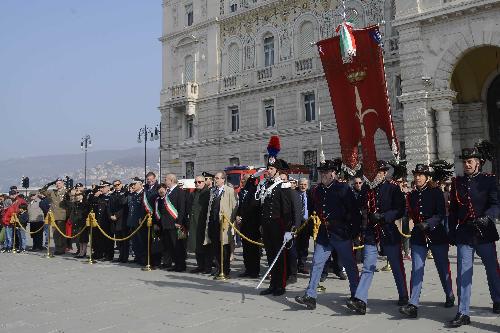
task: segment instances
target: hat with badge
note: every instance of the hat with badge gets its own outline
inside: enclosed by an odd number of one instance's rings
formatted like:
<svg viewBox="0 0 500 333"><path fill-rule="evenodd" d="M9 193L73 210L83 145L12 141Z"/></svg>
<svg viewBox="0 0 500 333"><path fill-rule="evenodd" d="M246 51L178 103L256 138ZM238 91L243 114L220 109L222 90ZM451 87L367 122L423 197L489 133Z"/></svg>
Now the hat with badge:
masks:
<svg viewBox="0 0 500 333"><path fill-rule="evenodd" d="M75 186L75 188L79 187L83 187L85 186L81 183L77 183Z"/></svg>
<svg viewBox="0 0 500 333"><path fill-rule="evenodd" d="M112 184L107 181L103 180L101 180L99 186L102 187L111 186Z"/></svg>
<svg viewBox="0 0 500 333"><path fill-rule="evenodd" d="M478 158L483 164L487 160L492 161L495 157L495 148L493 144L486 140L480 140L474 144L474 148L463 148L462 153L459 157L460 159L465 160L473 158Z"/></svg>
<svg viewBox="0 0 500 333"><path fill-rule="evenodd" d="M333 160L324 160L326 161L320 163L320 166L317 167L317 170L320 171L334 171L337 173L339 173L341 169L342 164L342 160L339 158L337 158Z"/></svg>
<svg viewBox="0 0 500 333"><path fill-rule="evenodd" d="M414 175L417 174L421 174L429 176L432 176L432 172L429 166L425 164L419 163L420 164L416 164L415 169L411 171Z"/></svg>
<svg viewBox="0 0 500 333"><path fill-rule="evenodd" d="M214 174L204 171L203 170L202 175L203 177L208 178L214 178L215 176Z"/></svg>
<svg viewBox="0 0 500 333"><path fill-rule="evenodd" d="M132 183L143 183L144 181L144 180L138 177L133 177L132 179Z"/></svg>
<svg viewBox="0 0 500 333"><path fill-rule="evenodd" d="M390 168L390 166L388 162L383 160L378 160L377 163L377 171L388 171Z"/></svg>
<svg viewBox="0 0 500 333"><path fill-rule="evenodd" d="M287 162L282 159L279 159L277 156L281 149L279 136L271 136L267 147L268 155L267 163L267 167L273 167L279 170L285 170L289 169L289 166Z"/></svg>

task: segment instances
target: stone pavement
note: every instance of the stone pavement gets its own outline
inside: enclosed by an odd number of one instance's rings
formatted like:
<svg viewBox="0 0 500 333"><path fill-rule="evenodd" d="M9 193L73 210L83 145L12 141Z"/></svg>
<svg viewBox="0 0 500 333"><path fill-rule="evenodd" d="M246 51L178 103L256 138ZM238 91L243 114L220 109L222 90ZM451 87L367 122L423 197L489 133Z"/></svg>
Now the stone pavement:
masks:
<svg viewBox="0 0 500 333"><path fill-rule="evenodd" d="M384 332L500 332L500 317L491 312L491 304L484 270L480 261L476 258L471 312L473 324L453 330L444 327L444 322L454 317L457 308L445 309L442 305L444 297L433 261L428 261L422 294L418 320L402 319L395 304L398 297L391 272L376 272L369 296L368 313L364 316L353 315L344 306L348 291L348 282L332 278L323 283L327 290L319 295L317 309L313 311L306 310L293 302L293 297L302 294L309 279L305 276L300 277L297 283L290 286L284 297L258 296L256 280L234 278L242 268L241 249L236 249L236 257L232 264L232 279L224 282L216 281L205 275L169 272L162 270L144 272L132 264L121 265L112 263L84 264L82 259L75 259L68 255L49 259L41 258L41 253L17 254L0 254L0 332L86 332L233 332ZM451 250L452 273L454 278L456 273L456 252L453 246ZM406 261L408 279L412 263ZM188 270L194 259L190 258ZM384 262L380 260L378 266L383 266Z"/></svg>

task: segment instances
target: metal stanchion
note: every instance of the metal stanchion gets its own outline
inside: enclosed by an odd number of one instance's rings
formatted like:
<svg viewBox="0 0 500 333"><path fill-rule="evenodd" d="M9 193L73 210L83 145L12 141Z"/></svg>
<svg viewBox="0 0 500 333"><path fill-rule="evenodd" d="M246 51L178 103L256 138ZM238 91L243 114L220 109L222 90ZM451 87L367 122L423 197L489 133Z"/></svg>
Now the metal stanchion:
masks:
<svg viewBox="0 0 500 333"><path fill-rule="evenodd" d="M45 220L45 224L47 224L49 226L47 240L47 251L46 255L42 256L42 258L53 258L54 256L54 255L50 253L50 243L51 239L52 227L50 220L49 222L49 217L48 216L46 222Z"/></svg>
<svg viewBox="0 0 500 333"><path fill-rule="evenodd" d="M87 264L95 264L96 262L93 258L92 260L92 255L93 235L93 229L95 222L95 217L93 211L91 211L89 219L89 225L90 229L89 236L89 259L83 263Z"/></svg>
<svg viewBox="0 0 500 333"><path fill-rule="evenodd" d="M16 215L13 215L11 219L11 222L13 230L13 238L12 249L12 253L17 253L18 251L16 249Z"/></svg>
<svg viewBox="0 0 500 333"><path fill-rule="evenodd" d="M151 242L150 244L151 233L152 219L150 215L148 213L147 220L148 235L147 238L147 265L141 269L144 271L150 271L152 270L150 264L150 250Z"/></svg>
<svg viewBox="0 0 500 333"><path fill-rule="evenodd" d="M214 279L215 280L227 280L228 278L224 273L224 251L223 246L224 248L223 239L223 228L224 222L223 224L223 219L221 219L220 224L220 245L221 243L220 250L220 270L219 275L215 276Z"/></svg>

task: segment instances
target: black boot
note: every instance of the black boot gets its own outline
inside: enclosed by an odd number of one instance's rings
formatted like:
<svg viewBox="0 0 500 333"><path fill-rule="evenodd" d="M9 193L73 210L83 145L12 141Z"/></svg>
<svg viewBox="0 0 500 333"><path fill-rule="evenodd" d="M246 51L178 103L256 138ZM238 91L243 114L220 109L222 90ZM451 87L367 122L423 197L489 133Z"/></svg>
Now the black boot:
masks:
<svg viewBox="0 0 500 333"><path fill-rule="evenodd" d="M305 295L301 296L297 296L295 297L295 301L300 304L304 305L308 308L306 309L314 310L316 307L316 299L312 297Z"/></svg>
<svg viewBox="0 0 500 333"><path fill-rule="evenodd" d="M275 289L273 288L275 287L271 287L270 285L270 287L266 289L261 291L260 294L261 295L268 295L273 294Z"/></svg>
<svg viewBox="0 0 500 333"><path fill-rule="evenodd" d="M455 299L454 295L451 296L446 298L446 300L444 304L445 309L446 308L450 308L454 306Z"/></svg>
<svg viewBox="0 0 500 333"><path fill-rule="evenodd" d="M346 304L348 308L354 311L358 314L365 315L366 313L366 304L365 302L354 297L350 297L352 298L347 299Z"/></svg>
<svg viewBox="0 0 500 333"><path fill-rule="evenodd" d="M402 296L404 297L400 297L397 303L397 305L401 307L402 306L403 306L407 305L409 300L408 296Z"/></svg>
<svg viewBox="0 0 500 333"><path fill-rule="evenodd" d="M285 294L286 290L285 288L275 288L272 294L274 295L272 296L280 296L284 294Z"/></svg>
<svg viewBox="0 0 500 333"><path fill-rule="evenodd" d="M500 302L494 302L493 305L492 312L496 314L500 314Z"/></svg>
<svg viewBox="0 0 500 333"><path fill-rule="evenodd" d="M418 313L418 309L415 305L411 304L407 304L407 305L400 307L399 312L409 317L410 318L417 318Z"/></svg>
<svg viewBox="0 0 500 333"><path fill-rule="evenodd" d="M449 326L454 328L459 327L463 325L467 325L470 324L470 317L466 315L459 313L457 313L456 317L452 320L449 322Z"/></svg>

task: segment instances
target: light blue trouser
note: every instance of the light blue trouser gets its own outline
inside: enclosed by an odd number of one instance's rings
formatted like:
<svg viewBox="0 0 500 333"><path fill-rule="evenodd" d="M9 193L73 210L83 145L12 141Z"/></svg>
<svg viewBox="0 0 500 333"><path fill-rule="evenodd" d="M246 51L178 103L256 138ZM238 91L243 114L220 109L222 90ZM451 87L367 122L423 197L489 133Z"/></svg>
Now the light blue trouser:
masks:
<svg viewBox="0 0 500 333"><path fill-rule="evenodd" d="M422 287L425 268L425 263L427 256L428 249L426 246L418 245L412 245L412 261L411 284L411 295L409 303L418 306ZM430 245L430 250L432 253L437 270L439 275L442 287L446 297L451 297L453 294L450 266L448 256L449 244L440 244L438 245Z"/></svg>
<svg viewBox="0 0 500 333"><path fill-rule="evenodd" d="M4 226L5 232L4 248L7 249L12 249L13 245L13 227L9 225L10 226Z"/></svg>
<svg viewBox="0 0 500 333"><path fill-rule="evenodd" d="M329 238L329 244L325 246L318 243L316 244L312 261L312 271L311 271L309 284L306 290L306 295L315 298L317 297L317 287L320 280L323 268L333 249L336 250L340 260L345 268L348 277L351 296L354 296L359 280L359 275L353 252L351 240L342 240L334 234Z"/></svg>
<svg viewBox="0 0 500 333"><path fill-rule="evenodd" d="M457 244L457 287L459 302L458 312L465 315L469 315L469 308L471 296L471 291L473 271L474 253L476 252L481 259L486 271L489 290L491 298L493 302L500 302L500 270L498 262L495 243L488 243L484 244L472 245L464 244Z"/></svg>
<svg viewBox="0 0 500 333"><path fill-rule="evenodd" d="M355 296L356 298L361 300L367 304L368 292L372 282L374 273L376 269L376 265L378 256L378 250L376 245L364 244L364 255L363 268L361 273L360 280ZM399 297L407 297L406 274L405 276L404 266L402 266L401 245L397 244L398 245L384 245L384 253L387 257L391 266L398 291Z"/></svg>

